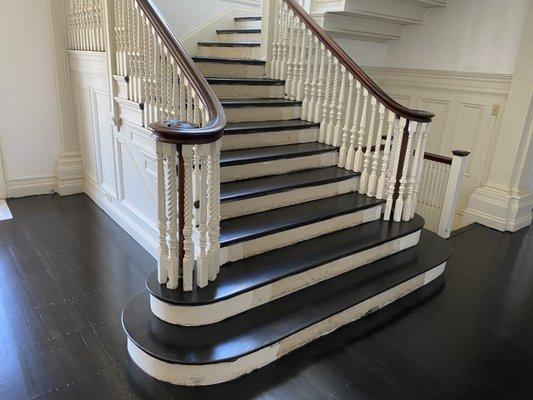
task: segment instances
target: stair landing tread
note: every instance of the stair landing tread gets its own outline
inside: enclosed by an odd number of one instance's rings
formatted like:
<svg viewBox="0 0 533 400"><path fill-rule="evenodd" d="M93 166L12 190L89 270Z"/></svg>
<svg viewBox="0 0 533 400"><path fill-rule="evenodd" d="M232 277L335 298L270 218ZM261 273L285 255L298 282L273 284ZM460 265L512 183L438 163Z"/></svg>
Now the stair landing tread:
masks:
<svg viewBox="0 0 533 400"><path fill-rule="evenodd" d="M293 120L281 120L269 121L247 122L228 123L225 130L224 134L238 134L245 133L268 132L277 131L294 130L314 128L319 127L319 123L310 122L299 119L295 119Z"/></svg>
<svg viewBox="0 0 533 400"><path fill-rule="evenodd" d="M285 145L264 147L245 149L222 151L220 162L221 167L269 161L273 160L300 157L338 151L336 147L314 142L306 143Z"/></svg>
<svg viewBox="0 0 533 400"><path fill-rule="evenodd" d="M140 293L127 305L123 314L123 324L130 339L144 351L159 359L171 363L202 365L230 361L271 345L291 335L341 312L442 264L450 257L451 251L447 242L433 233L423 230L420 245L404 251L278 299L223 321L211 325L196 327L180 327L163 322L153 315L150 310L148 295L146 291Z"/></svg>
<svg viewBox="0 0 533 400"><path fill-rule="evenodd" d="M198 44L199 46L210 47L260 47L262 43L258 42L225 42L217 41L219 42L210 41L212 42L206 41L199 41Z"/></svg>
<svg viewBox="0 0 533 400"><path fill-rule="evenodd" d="M257 65L262 66L266 65L266 61L259 59L248 59L225 57L200 56L199 56L193 56L192 59L196 62L208 62L217 63L234 64L238 64Z"/></svg>
<svg viewBox="0 0 533 400"><path fill-rule="evenodd" d="M219 29L215 31L219 34L229 34L233 33L242 34L257 34L261 33L262 30L259 28L235 28L233 29Z"/></svg>
<svg viewBox="0 0 533 400"><path fill-rule="evenodd" d="M335 217L368 209L383 204L385 200L380 200L356 193L348 193L340 195L267 211L229 219L221 221L221 230L220 243L221 247L275 233L326 220Z"/></svg>
<svg viewBox="0 0 533 400"><path fill-rule="evenodd" d="M244 98L240 99L220 99L221 104L226 108L237 107L284 107L297 106L302 104L301 101L278 98Z"/></svg>
<svg viewBox="0 0 533 400"><path fill-rule="evenodd" d="M147 286L152 294L163 301L173 304L192 306L212 303L227 299L279 280L368 249L415 232L423 228L424 221L419 215L412 220L404 223L398 223L380 220L375 221L317 237L285 247L226 264L222 269L216 280L203 289L188 292L168 290L157 282L157 270L152 271L147 280Z"/></svg>
<svg viewBox="0 0 533 400"><path fill-rule="evenodd" d="M342 181L361 175L358 173L333 166L280 175L275 175L230 182L221 184L221 203L239 200L292 190L305 187L322 185L330 183Z"/></svg>
<svg viewBox="0 0 533 400"><path fill-rule="evenodd" d="M270 85L281 86L286 83L282 80L267 78L235 78L213 77L206 77L207 82L210 84L240 85L261 85L268 86Z"/></svg>

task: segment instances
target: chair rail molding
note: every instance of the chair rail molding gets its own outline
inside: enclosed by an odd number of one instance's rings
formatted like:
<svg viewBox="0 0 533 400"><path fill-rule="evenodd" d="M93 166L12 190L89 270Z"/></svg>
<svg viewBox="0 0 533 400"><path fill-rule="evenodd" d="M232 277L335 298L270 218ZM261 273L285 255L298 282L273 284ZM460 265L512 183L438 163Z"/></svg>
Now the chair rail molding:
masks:
<svg viewBox="0 0 533 400"><path fill-rule="evenodd" d="M49 11L52 29L52 46L54 54L55 80L59 103L60 129L60 153L58 157L56 167L57 181L55 190L61 195L68 195L84 192L84 179L83 164L80 152L74 115L72 91L67 52L68 42L66 25L67 15L66 2L60 2L53 0L49 0Z"/></svg>
<svg viewBox="0 0 533 400"><path fill-rule="evenodd" d="M494 156L487 181L473 193L463 217L464 223L478 222L498 230L514 232L530 224L532 219L533 197L532 187L527 188L525 180L531 167L527 165L528 157L528 152L532 151L533 123L531 115L533 104L533 96L532 92L533 80L533 25L526 24L523 31L520 49L517 57L506 108L502 117L502 129L497 139ZM529 4L527 21L533 18L533 4Z"/></svg>

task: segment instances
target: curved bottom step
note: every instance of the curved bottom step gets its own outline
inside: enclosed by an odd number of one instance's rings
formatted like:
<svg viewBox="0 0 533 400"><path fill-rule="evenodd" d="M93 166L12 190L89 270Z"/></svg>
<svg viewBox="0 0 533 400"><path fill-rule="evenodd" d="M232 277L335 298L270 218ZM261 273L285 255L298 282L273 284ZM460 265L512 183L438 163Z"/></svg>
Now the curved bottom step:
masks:
<svg viewBox="0 0 533 400"><path fill-rule="evenodd" d="M123 324L128 337L128 351L133 361L143 370L154 378L179 385L198 386L225 382L239 377L274 361L294 350L312 341L383 307L407 295L431 282L442 274L451 251L445 241L428 232L424 232L422 242L418 247L370 264L369 268L353 271L217 324L203 327L178 327L163 322L151 314L147 292L141 292L126 307L123 314Z"/></svg>

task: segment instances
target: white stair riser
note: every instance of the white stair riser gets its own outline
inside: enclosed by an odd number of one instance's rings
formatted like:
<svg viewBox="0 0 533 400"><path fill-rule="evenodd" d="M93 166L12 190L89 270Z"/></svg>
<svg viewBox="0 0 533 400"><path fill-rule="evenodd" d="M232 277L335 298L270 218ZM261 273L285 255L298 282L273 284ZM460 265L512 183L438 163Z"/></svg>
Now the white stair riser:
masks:
<svg viewBox="0 0 533 400"><path fill-rule="evenodd" d="M221 211L222 219L232 218L240 216L302 203L323 198L330 197L355 191L358 187L359 177L354 177L343 181L315 186L293 189L293 190L245 199L225 202L221 204Z"/></svg>
<svg viewBox="0 0 533 400"><path fill-rule="evenodd" d="M263 132L242 134L224 135L222 139L222 150L231 150L252 148L291 144L316 142L319 137L319 128L308 128L310 129L293 130L289 130L278 132Z"/></svg>
<svg viewBox="0 0 533 400"><path fill-rule="evenodd" d="M197 65L204 76L211 77L236 78L260 78L264 77L266 73L266 69L264 65L251 65L230 63L202 62L198 62Z"/></svg>
<svg viewBox="0 0 533 400"><path fill-rule="evenodd" d="M248 107L227 107L224 109L228 123L239 122L271 121L297 119L301 117L301 105L292 105L290 106Z"/></svg>
<svg viewBox="0 0 533 400"><path fill-rule="evenodd" d="M235 24L235 29L261 29L262 27L262 22L263 21L260 20L256 21L236 21Z"/></svg>
<svg viewBox="0 0 533 400"><path fill-rule="evenodd" d="M219 42L261 42L261 33L220 33L217 35Z"/></svg>
<svg viewBox="0 0 533 400"><path fill-rule="evenodd" d="M221 168L221 182L227 182L263 176L276 175L311 169L337 165L338 161L338 152L327 152L329 153L318 154L292 158L267 161L244 165L228 166Z"/></svg>
<svg viewBox="0 0 533 400"><path fill-rule="evenodd" d="M420 237L420 231L408 235L374 247L322 265L295 275L290 276L228 299L211 304L196 306L179 306L161 301L150 295L151 310L156 316L164 321L177 325L192 326L205 325L218 322L249 310L289 294L340 275L417 245Z"/></svg>
<svg viewBox="0 0 533 400"><path fill-rule="evenodd" d="M211 86L218 98L224 99L241 98L283 98L285 93L285 89L284 85L235 85L213 84Z"/></svg>
<svg viewBox="0 0 533 400"><path fill-rule="evenodd" d="M322 221L259 238L228 246L221 249L221 263L233 262L272 250L288 246L309 239L348 228L380 219L382 206L377 207L339 216Z"/></svg>
<svg viewBox="0 0 533 400"><path fill-rule="evenodd" d="M261 47L229 47L207 46L199 46L199 55L203 56L227 58L253 59L257 59L261 57Z"/></svg>
<svg viewBox="0 0 533 400"><path fill-rule="evenodd" d="M351 323L411 293L436 279L444 272L446 263L443 264L398 285L324 320L319 322L284 339L277 343L230 362L202 365L187 365L166 363L147 354L137 347L132 341L128 339L128 351L133 361L146 373L157 379L177 385L195 386L215 384L230 381L261 367L267 365L302 346L343 326Z"/></svg>

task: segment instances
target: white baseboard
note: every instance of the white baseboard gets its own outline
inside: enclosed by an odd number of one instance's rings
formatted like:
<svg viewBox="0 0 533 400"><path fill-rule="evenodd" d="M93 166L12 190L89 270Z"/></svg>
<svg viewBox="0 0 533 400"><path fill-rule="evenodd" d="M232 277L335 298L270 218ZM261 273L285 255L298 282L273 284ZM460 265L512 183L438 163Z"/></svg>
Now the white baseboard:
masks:
<svg viewBox="0 0 533 400"><path fill-rule="evenodd" d="M17 179L11 179L6 182L7 198L15 198L54 193L56 192L57 184L57 177L53 176L46 176L44 177L37 177Z"/></svg>
<svg viewBox="0 0 533 400"><path fill-rule="evenodd" d="M57 193L63 196L76 194L84 192L84 177L83 164L81 156L78 152L74 153L62 153L58 158L56 167L57 175L57 182L56 189Z"/></svg>

